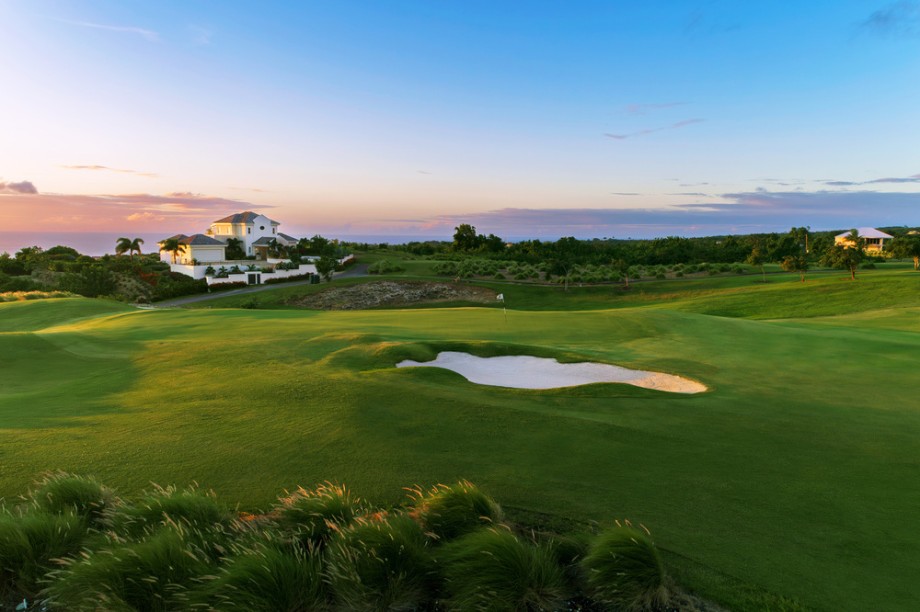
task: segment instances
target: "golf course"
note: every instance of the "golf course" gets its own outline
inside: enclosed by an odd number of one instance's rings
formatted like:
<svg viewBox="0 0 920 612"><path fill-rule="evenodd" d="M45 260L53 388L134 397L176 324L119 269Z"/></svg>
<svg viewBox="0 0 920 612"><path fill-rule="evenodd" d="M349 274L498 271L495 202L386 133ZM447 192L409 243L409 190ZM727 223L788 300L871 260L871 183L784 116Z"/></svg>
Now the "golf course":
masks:
<svg viewBox="0 0 920 612"><path fill-rule="evenodd" d="M157 484L212 488L228 505L250 512L267 507L285 490L331 480L381 504L400 504L402 487L469 480L501 502L508 515L541 528L575 531L625 518L648 527L677 583L729 609L906 610L916 605L920 504L920 373L920 275L908 264L883 264L851 281L843 271L813 274L802 284L797 274L752 275L642 281L626 291L618 284L578 287L476 282L504 295L504 303L447 302L365 310L312 310L292 305L291 297L377 279L358 278L223 297L182 308L140 308L105 299L67 298L0 303L0 496L11 501L44 473L57 470L93 476L129 496ZM609 383L540 390L478 385L442 368L396 368L401 361L429 362L444 350L486 357L520 355L554 358L563 363L593 362L681 376L706 385L705 393L680 394Z"/></svg>

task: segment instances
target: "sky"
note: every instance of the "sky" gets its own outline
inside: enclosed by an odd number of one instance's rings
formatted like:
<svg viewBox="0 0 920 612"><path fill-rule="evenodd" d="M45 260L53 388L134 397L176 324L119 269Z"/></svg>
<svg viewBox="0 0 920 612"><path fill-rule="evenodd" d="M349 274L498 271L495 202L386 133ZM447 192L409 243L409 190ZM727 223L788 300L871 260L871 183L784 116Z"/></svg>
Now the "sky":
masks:
<svg viewBox="0 0 920 612"><path fill-rule="evenodd" d="M795 225L819 229L920 224L920 1L811 0L807 2L478 0L243 2L228 0L71 0L4 0L0 10L0 232L197 233L227 214L253 209L281 222L281 230L292 235L449 237L460 222L510 239L685 236L784 231Z"/></svg>

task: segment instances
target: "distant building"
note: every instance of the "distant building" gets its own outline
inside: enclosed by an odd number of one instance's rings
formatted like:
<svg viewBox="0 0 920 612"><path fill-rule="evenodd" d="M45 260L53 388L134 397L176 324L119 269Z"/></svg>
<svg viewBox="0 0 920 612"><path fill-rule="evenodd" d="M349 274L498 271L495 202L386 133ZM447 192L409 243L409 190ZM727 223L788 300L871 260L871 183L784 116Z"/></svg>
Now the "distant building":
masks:
<svg viewBox="0 0 920 612"><path fill-rule="evenodd" d="M278 264L288 264L290 260L280 257L272 258L268 252L274 248L295 246L298 239L278 231L280 223L258 213L247 211L227 216L212 223L206 233L189 235L178 234L159 242L161 260L170 264L171 270L197 279L207 278L210 285L225 282L245 282L249 284L259 284L270 278L281 278L317 273L314 265L306 263L295 266L278 266ZM245 255L245 259L227 260L226 251L230 239L238 239L240 247ZM174 253L163 249L166 241L176 239L183 248Z"/></svg>
<svg viewBox="0 0 920 612"><path fill-rule="evenodd" d="M874 228L865 227L857 229L858 235L865 240L865 248L867 252L879 252L883 251L885 247L894 237ZM851 232L846 232L835 236L835 244L839 244L847 247L852 245L850 238Z"/></svg>

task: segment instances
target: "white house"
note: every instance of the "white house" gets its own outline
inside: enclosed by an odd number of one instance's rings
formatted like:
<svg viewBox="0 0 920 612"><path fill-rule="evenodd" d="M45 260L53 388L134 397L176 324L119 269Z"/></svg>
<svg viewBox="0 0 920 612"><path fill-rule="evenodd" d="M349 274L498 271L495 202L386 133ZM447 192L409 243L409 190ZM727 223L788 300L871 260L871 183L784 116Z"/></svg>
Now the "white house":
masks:
<svg viewBox="0 0 920 612"><path fill-rule="evenodd" d="M279 232L280 223L260 214L251 211L248 211L227 216L212 223L206 234L226 244L229 238L234 238L242 241L242 247L247 256L254 255L261 259L267 259L267 252L270 244L275 241L284 246L292 246L297 243L297 239Z"/></svg>
<svg viewBox="0 0 920 612"><path fill-rule="evenodd" d="M247 211L225 217L214 222L204 234L178 234L159 242L161 260L170 264L171 270L197 279L207 278L209 284L232 282L245 282L249 284L260 284L271 278L279 278L316 274L315 264L288 265L291 260L275 258L270 260L268 252L274 243L284 247L297 245L298 239L278 231L280 223L258 213ZM248 259L236 260L227 260L226 249L230 239L237 239ZM167 241L175 239L181 247L177 252L164 250Z"/></svg>
<svg viewBox="0 0 920 612"><path fill-rule="evenodd" d="M865 250L868 252L881 252L890 241L893 240L893 236L874 228L865 227L857 229L858 235L865 240ZM850 236L850 232L846 232L835 236L835 244L840 244L847 246L851 244Z"/></svg>

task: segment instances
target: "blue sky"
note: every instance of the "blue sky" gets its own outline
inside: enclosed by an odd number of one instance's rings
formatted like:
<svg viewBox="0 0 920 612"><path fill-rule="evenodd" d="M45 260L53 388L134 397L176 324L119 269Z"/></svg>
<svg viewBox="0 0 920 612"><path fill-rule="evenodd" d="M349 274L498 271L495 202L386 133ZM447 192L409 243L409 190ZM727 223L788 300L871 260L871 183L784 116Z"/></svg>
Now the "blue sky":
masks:
<svg viewBox="0 0 920 612"><path fill-rule="evenodd" d="M911 1L707 2L205 2L10 1L1 5L0 75L7 86L0 100L0 222L16 231L202 231L210 221L241 209L260 210L299 234L449 236L458 222L509 237L700 235L782 230L805 224L815 229L920 224L920 3Z"/></svg>

